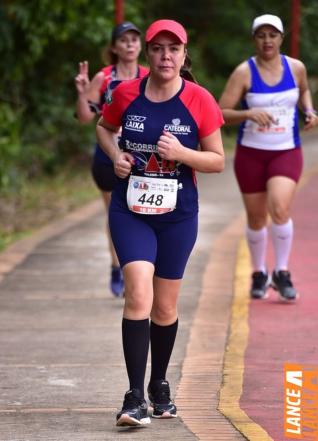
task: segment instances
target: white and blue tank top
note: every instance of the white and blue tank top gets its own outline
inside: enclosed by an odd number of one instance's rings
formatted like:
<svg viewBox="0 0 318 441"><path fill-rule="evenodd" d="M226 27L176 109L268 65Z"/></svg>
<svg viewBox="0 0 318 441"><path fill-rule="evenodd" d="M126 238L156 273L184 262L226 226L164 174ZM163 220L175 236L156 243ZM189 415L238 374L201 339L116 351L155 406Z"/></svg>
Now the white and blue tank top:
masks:
<svg viewBox="0 0 318 441"><path fill-rule="evenodd" d="M245 96L242 102L242 108L247 109L258 107L263 109L272 114L275 120L270 126L265 128L250 120L246 120L240 125L238 137L238 144L243 146L266 150L274 151L291 149L300 147L301 142L299 134L297 105L299 97L299 90L286 57L281 55L283 67L283 74L281 80L273 86L266 84L261 77L256 65L254 58L250 58L248 62L251 74L251 87Z"/></svg>

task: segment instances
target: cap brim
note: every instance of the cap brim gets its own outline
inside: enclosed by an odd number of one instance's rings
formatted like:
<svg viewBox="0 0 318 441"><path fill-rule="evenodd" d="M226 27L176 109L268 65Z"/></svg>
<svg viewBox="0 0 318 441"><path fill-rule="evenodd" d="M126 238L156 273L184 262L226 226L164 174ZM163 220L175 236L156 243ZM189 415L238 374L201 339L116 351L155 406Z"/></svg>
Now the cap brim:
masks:
<svg viewBox="0 0 318 441"><path fill-rule="evenodd" d="M158 34L163 33L168 33L174 36L175 37L183 44L187 43L187 40L183 37L179 35L174 31L166 29L162 29L164 30L159 30L152 33L148 35L147 36L146 42L151 42Z"/></svg>
<svg viewBox="0 0 318 441"><path fill-rule="evenodd" d="M266 26L270 26L277 30L278 32L283 33L283 30L278 28L278 27L274 25L271 23L262 23L256 26L256 27L252 29L252 34L256 34L254 33L261 27Z"/></svg>

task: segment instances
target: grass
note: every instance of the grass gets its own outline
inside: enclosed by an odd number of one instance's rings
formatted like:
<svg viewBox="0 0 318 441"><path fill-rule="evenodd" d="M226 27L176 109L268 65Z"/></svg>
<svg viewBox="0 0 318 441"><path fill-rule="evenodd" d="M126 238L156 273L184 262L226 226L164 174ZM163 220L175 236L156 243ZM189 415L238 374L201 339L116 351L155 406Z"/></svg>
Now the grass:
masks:
<svg viewBox="0 0 318 441"><path fill-rule="evenodd" d="M19 192L2 194L0 192L0 252L15 241L27 236L39 228L51 221L60 218L67 213L76 208L98 197L99 193L95 186L91 177L89 167L73 167L67 166L60 170L58 174L39 178L26 182ZM225 151L230 152L234 150L236 133L223 130L222 135Z"/></svg>
<svg viewBox="0 0 318 441"><path fill-rule="evenodd" d="M67 213L76 208L98 197L99 193L95 186L91 177L89 168L78 168L64 167L57 175L48 177L42 177L35 180L25 182L19 193L12 193L0 194L0 252L13 242L30 234L37 229L51 221L60 218Z"/></svg>
<svg viewBox="0 0 318 441"><path fill-rule="evenodd" d="M223 129L222 132L222 137L225 153L229 153L233 151L236 145L237 131L231 130L231 131Z"/></svg>

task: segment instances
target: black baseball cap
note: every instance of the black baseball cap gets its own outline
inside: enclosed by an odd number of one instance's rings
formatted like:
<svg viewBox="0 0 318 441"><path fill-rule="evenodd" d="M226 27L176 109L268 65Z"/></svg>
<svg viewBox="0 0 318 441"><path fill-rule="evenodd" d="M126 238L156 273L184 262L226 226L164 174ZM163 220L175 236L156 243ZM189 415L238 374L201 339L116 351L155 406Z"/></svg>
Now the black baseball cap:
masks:
<svg viewBox="0 0 318 441"><path fill-rule="evenodd" d="M141 32L133 23L129 22L124 22L115 26L113 29L111 37L111 43L114 44L117 39L126 32L130 31L134 31L140 35L142 33Z"/></svg>

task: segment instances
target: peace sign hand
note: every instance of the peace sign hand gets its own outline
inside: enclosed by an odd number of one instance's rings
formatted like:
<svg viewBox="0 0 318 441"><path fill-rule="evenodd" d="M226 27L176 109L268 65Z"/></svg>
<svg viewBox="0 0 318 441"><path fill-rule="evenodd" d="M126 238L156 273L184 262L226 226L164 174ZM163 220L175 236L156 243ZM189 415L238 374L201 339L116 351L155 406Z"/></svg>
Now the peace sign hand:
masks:
<svg viewBox="0 0 318 441"><path fill-rule="evenodd" d="M88 67L89 69L88 61L84 61L79 63L79 71L76 77L75 78L75 83L78 94L84 94L88 92L89 90L90 82L88 74Z"/></svg>

